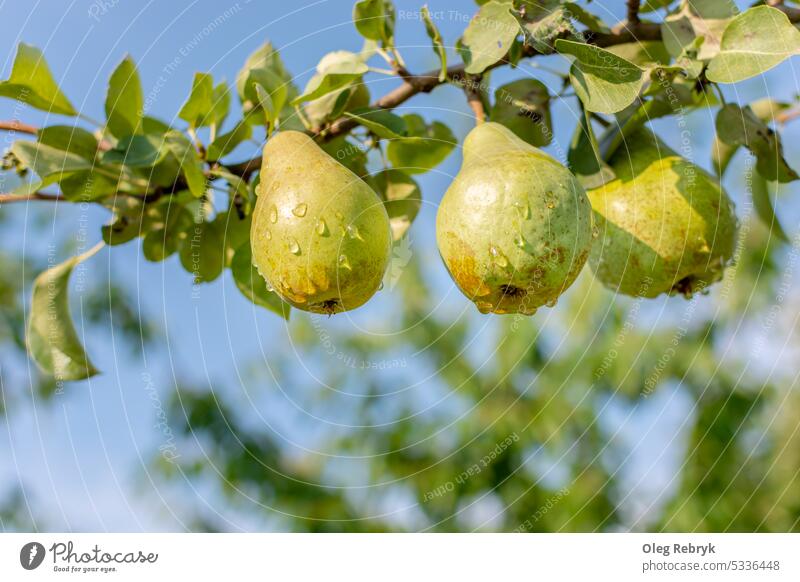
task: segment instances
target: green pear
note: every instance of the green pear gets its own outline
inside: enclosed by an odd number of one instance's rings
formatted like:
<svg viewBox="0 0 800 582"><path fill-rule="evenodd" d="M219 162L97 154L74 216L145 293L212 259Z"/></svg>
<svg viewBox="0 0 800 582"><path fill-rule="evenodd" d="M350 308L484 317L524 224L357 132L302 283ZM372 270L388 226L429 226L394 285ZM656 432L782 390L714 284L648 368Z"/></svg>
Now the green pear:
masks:
<svg viewBox="0 0 800 582"><path fill-rule="evenodd" d="M609 161L616 174L616 179L588 193L594 212L598 237L590 255L590 265L596 276L603 284L621 293L634 296L655 297L663 293L679 293L689 296L720 279L734 249L737 225L733 204L716 179L666 146L647 128L627 138Z"/></svg>
<svg viewBox="0 0 800 582"><path fill-rule="evenodd" d="M531 315L542 305L553 306L560 295L572 284L586 261L591 245L591 208L583 188L569 170L547 154L517 137L512 131L497 123L481 123L471 131L464 142L462 167L443 198L437 214L436 233L440 253L455 283L482 313L519 313Z"/></svg>
<svg viewBox="0 0 800 582"><path fill-rule="evenodd" d="M250 238L254 265L276 293L293 306L306 311L329 314L351 310L363 304L379 289L389 258L392 238L387 213L380 199L366 183L324 151L305 133L285 130L273 136L264 147L259 193L254 211Z"/></svg>

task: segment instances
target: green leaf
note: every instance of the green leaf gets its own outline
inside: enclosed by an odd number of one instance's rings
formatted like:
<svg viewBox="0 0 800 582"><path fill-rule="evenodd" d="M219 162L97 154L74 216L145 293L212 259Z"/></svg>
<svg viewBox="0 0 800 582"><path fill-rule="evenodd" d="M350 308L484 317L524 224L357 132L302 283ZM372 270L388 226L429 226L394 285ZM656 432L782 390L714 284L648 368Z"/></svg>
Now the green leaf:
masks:
<svg viewBox="0 0 800 582"><path fill-rule="evenodd" d="M607 50L624 59L639 66L645 66L651 64L668 65L672 57L667 50L663 42L659 41L642 41L638 42L625 43L609 47Z"/></svg>
<svg viewBox="0 0 800 582"><path fill-rule="evenodd" d="M214 89L212 75L205 73L196 73L194 77L191 92L189 97L178 113L178 117L188 122L191 128L201 127L208 124L208 118L214 106Z"/></svg>
<svg viewBox="0 0 800 582"><path fill-rule="evenodd" d="M800 33L782 11L768 6L759 6L748 10L733 19L724 30L719 54L710 62L706 75L709 80L720 83L735 83L763 73L781 63L787 58L800 53Z"/></svg>
<svg viewBox="0 0 800 582"><path fill-rule="evenodd" d="M195 284L214 281L219 276L224 268L225 258L224 225L222 229L216 221L208 222L199 221L193 224L180 248L180 257L181 263L186 271L193 275Z"/></svg>
<svg viewBox="0 0 800 582"><path fill-rule="evenodd" d="M311 101L343 88L360 79L368 71L368 67L358 54L347 51L335 51L324 56L317 67L317 73L311 78L302 95L291 101L294 106L306 101Z"/></svg>
<svg viewBox="0 0 800 582"><path fill-rule="evenodd" d="M95 170L88 170L75 173L62 178L59 183L59 186L66 199L73 201L84 201L82 202L95 201L113 195L117 189L118 182Z"/></svg>
<svg viewBox="0 0 800 582"><path fill-rule="evenodd" d="M566 5L557 0L543 0L545 1L526 4L526 11L524 21L524 28L526 32L526 43L532 45L534 49L543 54L553 53L555 40L566 35L576 35L577 31L572 22L573 13L569 11Z"/></svg>
<svg viewBox="0 0 800 582"><path fill-rule="evenodd" d="M394 35L395 17L395 10L392 2L385 0L360 0L355 3L353 10L353 22L359 33L366 39L383 42L384 46L390 46Z"/></svg>
<svg viewBox="0 0 800 582"><path fill-rule="evenodd" d="M779 135L755 115L750 107L741 108L733 103L723 107L719 112L716 119L716 126L717 134L722 141L731 146L746 146L757 158L756 168L758 172L769 181L788 182L798 179L798 175L787 163L783 156L783 150Z"/></svg>
<svg viewBox="0 0 800 582"><path fill-rule="evenodd" d="M387 156L394 167L410 174L426 172L439 164L451 153L457 141L449 127L438 121L427 124L422 117L416 114L402 116L406 123L408 138L401 140L394 140L389 143L387 149ZM407 139L413 137L424 138L420 140Z"/></svg>
<svg viewBox="0 0 800 582"><path fill-rule="evenodd" d="M25 167L29 168L42 179L52 176L62 176L73 172L92 168L92 163L88 160L75 154L45 144L29 141L16 141L11 148L11 152Z"/></svg>
<svg viewBox="0 0 800 582"><path fill-rule="evenodd" d="M677 58L690 46L697 42L697 59L704 61L711 59L718 54L724 29L738 10L735 4L727 0L689 0L675 13L669 15L661 25L662 38L667 49L672 56Z"/></svg>
<svg viewBox="0 0 800 582"><path fill-rule="evenodd" d="M552 127L549 106L550 99L546 86L539 81L532 79L521 79L498 88L495 92L495 103L491 110L490 116L491 120L502 124L512 130L518 137L535 146L539 147L549 144L552 138Z"/></svg>
<svg viewBox="0 0 800 582"><path fill-rule="evenodd" d="M129 136L140 131L144 98L141 84L136 65L130 57L126 57L117 67L110 77L105 104L105 110L107 118L107 127L111 134L118 138Z"/></svg>
<svg viewBox="0 0 800 582"><path fill-rule="evenodd" d="M212 95L212 108L208 118L208 124L214 128L218 128L222 126L229 113L230 107L230 90L226 83L222 82L214 87Z"/></svg>
<svg viewBox="0 0 800 582"><path fill-rule="evenodd" d="M0 97L7 97L26 103L35 108L52 113L74 116L77 112L58 86L53 77L41 51L37 48L20 42L9 79L0 83Z"/></svg>
<svg viewBox="0 0 800 582"><path fill-rule="evenodd" d="M282 121L294 122L294 110L287 104L297 96L298 92L292 81L292 76L285 67L279 53L267 42L249 56L244 66L239 72L236 79L237 90L247 119L250 123L257 122L258 117L249 114L258 107L259 102L254 83L258 83L268 91L276 109L281 112L280 116Z"/></svg>
<svg viewBox="0 0 800 582"><path fill-rule="evenodd" d="M441 66L440 72L438 78L440 82L444 82L447 74L447 56L446 49L443 43L442 37L438 29L432 19L427 4L421 8L421 14L427 34L431 40L433 49L439 59Z"/></svg>
<svg viewBox="0 0 800 582"><path fill-rule="evenodd" d="M207 155L208 159L214 161L222 158L232 151L240 144L250 138L252 134L252 126L244 120L235 126L231 131L220 136L210 143L207 150Z"/></svg>
<svg viewBox="0 0 800 582"><path fill-rule="evenodd" d="M270 134L277 118L279 112L276 108L267 90L262 87L261 85L256 83L255 87L258 98L259 105L264 115L265 120L265 124L268 130L268 135Z"/></svg>
<svg viewBox="0 0 800 582"><path fill-rule="evenodd" d="M184 208L177 206L168 208L165 225L147 232L143 241L143 255L148 261L159 262L164 260L179 250L182 244L189 244L184 241L190 238L194 224L192 214Z"/></svg>
<svg viewBox="0 0 800 582"><path fill-rule="evenodd" d="M129 136L120 140L114 148L104 153L101 160L106 164L118 164L136 168L145 168L154 166L160 162L168 153L163 135L142 134Z"/></svg>
<svg viewBox="0 0 800 582"><path fill-rule="evenodd" d="M359 109L353 112L345 112L344 116L348 117L355 120L360 124L367 128L370 132L381 138L388 139L403 139L406 135L407 128L405 119L384 109Z"/></svg>
<svg viewBox="0 0 800 582"><path fill-rule="evenodd" d="M753 204L757 214L763 223L769 230L773 234L780 240L786 243L791 241L783 229L776 215L770 192L770 188L766 179L757 172L752 174L751 189Z"/></svg>
<svg viewBox="0 0 800 582"><path fill-rule="evenodd" d="M346 138L346 136L339 136L331 140L320 144L323 150L354 173L360 177L364 177L368 174L366 166L367 162L367 156L365 147Z"/></svg>
<svg viewBox="0 0 800 582"><path fill-rule="evenodd" d="M289 320L290 307L280 299L278 295L268 289L267 284L252 263L252 253L249 241L240 246L235 252L231 264L231 272L236 286L245 297L253 303L269 310Z"/></svg>
<svg viewBox="0 0 800 582"><path fill-rule="evenodd" d="M410 227L418 213L421 207L422 200L419 186L414 179L404 172L394 169L387 169L371 177L370 183L378 194L382 197L389 218L394 240L396 241L403 237Z"/></svg>
<svg viewBox="0 0 800 582"><path fill-rule="evenodd" d="M632 63L606 50L588 44L558 39L555 45L559 53L574 55L576 59L570 71L570 78L575 91L587 110L602 113L614 113L623 109L629 105L637 98L645 80L644 71Z"/></svg>
<svg viewBox="0 0 800 582"><path fill-rule="evenodd" d="M98 141L92 133L78 127L56 125L43 128L37 132L39 143L80 156L85 159L90 161L94 159L98 150Z"/></svg>
<svg viewBox="0 0 800 582"><path fill-rule="evenodd" d="M479 74L504 57L509 51L514 40L520 32L520 25L516 18L511 12L511 4L493 0L483 5L465 30L457 48L466 66L465 70L469 74Z"/></svg>
<svg viewBox="0 0 800 582"><path fill-rule="evenodd" d="M722 177L731 161L740 147L737 145L730 145L722 141L716 134L712 145L711 154L712 163L718 176ZM778 102L770 98L764 98L751 103L750 107L754 114L762 121L766 123L774 123L779 112L783 111L789 108L789 103Z"/></svg>
<svg viewBox="0 0 800 582"><path fill-rule="evenodd" d="M576 127L567 156L570 170L574 173L585 188L589 189L599 187L615 178L614 172L602 159L588 112L584 110L579 123Z"/></svg>
<svg viewBox="0 0 800 582"><path fill-rule="evenodd" d="M166 138L166 142L171 152L177 159L189 190L195 198L200 198L206 193L207 183L202 160L200 160L196 151L190 142L181 133L173 131L167 134Z"/></svg>
<svg viewBox="0 0 800 582"><path fill-rule="evenodd" d="M574 2L565 2L563 6L566 12L575 20L587 27L590 31L603 34L607 34L611 32L607 25L596 15L586 10Z"/></svg>
<svg viewBox="0 0 800 582"><path fill-rule="evenodd" d="M34 281L31 308L26 337L27 349L33 359L44 372L53 375L57 381L73 381L86 379L98 373L85 351L72 322L69 305L68 293L69 277L75 266L95 253L101 247L98 246L88 252L70 259L41 273Z"/></svg>

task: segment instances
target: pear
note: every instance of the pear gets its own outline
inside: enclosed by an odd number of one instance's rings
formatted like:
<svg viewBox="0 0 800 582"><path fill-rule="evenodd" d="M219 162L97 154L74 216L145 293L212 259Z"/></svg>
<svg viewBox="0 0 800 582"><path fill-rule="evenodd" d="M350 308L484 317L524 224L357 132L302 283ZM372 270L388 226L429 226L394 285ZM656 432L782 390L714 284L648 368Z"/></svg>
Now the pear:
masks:
<svg viewBox="0 0 800 582"><path fill-rule="evenodd" d="M390 256L391 236L389 219L381 200L365 182L325 152L306 134L295 131L284 131L273 136L264 146L259 193L254 211L250 240L254 264L272 290L291 305L305 311L328 314L351 310L363 304L379 289Z"/></svg>
<svg viewBox="0 0 800 582"><path fill-rule="evenodd" d="M724 268L733 254L737 225L733 204L716 179L666 146L648 129L643 129L629 137L608 162L616 174L616 179L588 193L594 212L598 236L590 255L590 267L603 284L623 294L653 298L663 293L680 293L686 296L704 289L722 277Z"/></svg>
<svg viewBox="0 0 800 582"><path fill-rule="evenodd" d="M436 233L440 253L452 278L463 293L484 313L519 313L531 315L542 305L552 306L575 279L586 261L591 245L591 208L583 188L569 170L547 154L517 137L512 131L497 123L487 122L479 125L469 133L464 143L462 167L443 198L437 214Z"/></svg>

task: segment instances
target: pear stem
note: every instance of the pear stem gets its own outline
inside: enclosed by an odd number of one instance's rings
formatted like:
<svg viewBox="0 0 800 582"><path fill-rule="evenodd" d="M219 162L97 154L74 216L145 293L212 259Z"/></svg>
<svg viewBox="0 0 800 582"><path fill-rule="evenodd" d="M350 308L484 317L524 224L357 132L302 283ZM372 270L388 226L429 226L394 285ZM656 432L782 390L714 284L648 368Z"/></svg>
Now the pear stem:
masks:
<svg viewBox="0 0 800 582"><path fill-rule="evenodd" d="M476 125L480 125L486 121L486 114L481 94L481 90L482 76L467 76L464 80L463 86L467 99L468 104L472 110L476 121Z"/></svg>

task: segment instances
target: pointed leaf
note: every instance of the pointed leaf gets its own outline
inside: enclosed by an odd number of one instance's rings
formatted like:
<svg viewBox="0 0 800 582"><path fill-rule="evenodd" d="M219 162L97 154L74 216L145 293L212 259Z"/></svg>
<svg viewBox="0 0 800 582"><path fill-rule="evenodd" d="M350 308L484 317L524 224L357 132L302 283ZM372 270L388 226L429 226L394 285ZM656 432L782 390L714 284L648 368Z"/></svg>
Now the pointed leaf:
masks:
<svg viewBox="0 0 800 582"><path fill-rule="evenodd" d="M766 179L757 172L754 172L752 177L751 192L754 207L760 219L767 228L780 240L786 243L791 241L783 229L776 215L773 204L769 184Z"/></svg>
<svg viewBox="0 0 800 582"><path fill-rule="evenodd" d="M570 78L575 91L587 110L602 113L614 113L623 109L632 103L638 96L645 79L644 71L632 63L604 49L583 43L563 40L556 40L556 48L560 53L574 55L576 58L570 71Z"/></svg>
<svg viewBox="0 0 800 582"><path fill-rule="evenodd" d="M37 48L20 42L9 79L0 83L0 97L8 97L28 104L35 108L52 113L74 116L77 112L58 86L53 77L41 51Z"/></svg>
<svg viewBox="0 0 800 582"><path fill-rule="evenodd" d="M100 247L98 246L86 253L72 258L40 274L34 282L31 308L26 337L27 348L31 356L45 373L51 374L59 381L72 381L86 379L98 373L85 351L73 325L69 307L68 288L70 274L77 264L94 254Z"/></svg>
<svg viewBox="0 0 800 582"><path fill-rule="evenodd" d="M190 96L184 104L178 114L178 117L188 122L191 128L196 128L208 125L209 121L209 116L214 106L214 89L212 75L205 73L196 73L194 78Z"/></svg>
<svg viewBox="0 0 800 582"><path fill-rule="evenodd" d="M126 57L115 69L110 78L105 104L105 110L107 118L107 126L112 135L118 138L129 136L139 131L141 123L144 97L141 83L135 63L130 57Z"/></svg>
<svg viewBox="0 0 800 582"><path fill-rule="evenodd" d="M511 14L512 4L493 0L483 5L468 25L459 44L458 49L466 66L466 72L470 74L479 74L504 57L510 50L513 42L520 32L521 28L515 16Z"/></svg>
<svg viewBox="0 0 800 582"><path fill-rule="evenodd" d="M735 83L763 73L781 63L787 58L800 53L800 33L781 10L767 6L759 6L747 10L732 20L724 30L719 54L710 62L706 75L709 80L720 83Z"/></svg>
<svg viewBox="0 0 800 582"><path fill-rule="evenodd" d="M443 43L442 37L438 29L432 19L427 4L421 8L421 15L425 24L426 32L432 42L432 46L439 59L441 66L440 72L438 77L440 82L445 82L447 71L447 56L446 49Z"/></svg>
<svg viewBox="0 0 800 582"><path fill-rule="evenodd" d="M252 263L252 253L249 241L240 246L235 252L231 264L231 270L236 286L245 297L253 303L269 310L288 320L290 311L290 307L285 303L273 292L269 290L265 281Z"/></svg>

